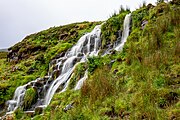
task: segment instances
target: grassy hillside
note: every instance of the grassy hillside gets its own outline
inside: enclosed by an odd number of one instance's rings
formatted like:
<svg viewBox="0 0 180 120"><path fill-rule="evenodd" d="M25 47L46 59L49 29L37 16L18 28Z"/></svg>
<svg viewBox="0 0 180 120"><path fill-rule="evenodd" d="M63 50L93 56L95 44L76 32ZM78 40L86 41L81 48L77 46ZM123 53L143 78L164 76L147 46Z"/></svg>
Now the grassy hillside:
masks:
<svg viewBox="0 0 180 120"><path fill-rule="evenodd" d="M50 28L46 30L30 35L26 37L20 42L10 48L9 49L9 53L4 52L0 52L0 104L1 108L4 106L6 101L12 98L15 90L18 86L23 85L30 81L34 80L38 77L43 77L47 75L48 67L49 62L54 58L61 53L62 54L67 50L74 44L75 44L80 37L87 32L90 32L95 26L96 25L101 23L99 22L83 22L81 23L76 23L63 26ZM8 59L6 59L7 54L9 55Z"/></svg>
<svg viewBox="0 0 180 120"><path fill-rule="evenodd" d="M114 52L110 55L89 58L88 63L78 65L70 83L70 86L66 92L62 93L56 93L51 102L42 115L37 115L33 118L36 120L42 120L46 119L51 120L58 120L62 119L69 120L80 120L119 119L147 119L153 120L180 119L180 39L180 8L178 0L174 0L170 3L159 2L156 6L150 5L144 5L132 13L132 20L131 33L127 40L126 44L121 52ZM53 43L54 39L49 42L38 39L40 35L39 33L26 38L30 39L16 45L10 49L17 52L18 54L25 53L20 51L28 51L26 55L22 55L23 60L17 61L17 64L20 70L16 70L15 72L9 72L13 63L7 63L3 58L0 65L1 79L0 90L4 90L0 95L3 102L11 97L7 95L12 95L16 86L21 85L33 79L38 76L45 76L47 69L47 64L51 59L55 57L54 53L57 54L72 46L77 40L68 38L55 44ZM115 14L104 23L102 27L102 48L105 49L107 44L113 43L117 38L116 33L118 30L122 30L122 22L125 16L130 11L126 10L122 10L119 14ZM81 90L75 91L71 89L77 79L87 67L89 68L88 77ZM29 52L29 47L25 50L20 46L27 44L29 42L37 45L42 42L45 46L49 46L46 50L42 49L33 52ZM80 23L88 26L83 29L78 31L78 38L86 31L90 31L94 25L99 23ZM30 117L23 114L21 110L17 110L15 114L16 119L30 119ZM24 70L28 70L29 67L43 66L38 69L39 67L33 69L38 71L28 75ZM73 103L73 108L67 111L63 110L69 103ZM25 66L29 62L33 65ZM45 62L37 60L42 60L43 57ZM33 42L32 38L37 40ZM48 33L53 29L49 29ZM69 47L61 47L64 45Z"/></svg>

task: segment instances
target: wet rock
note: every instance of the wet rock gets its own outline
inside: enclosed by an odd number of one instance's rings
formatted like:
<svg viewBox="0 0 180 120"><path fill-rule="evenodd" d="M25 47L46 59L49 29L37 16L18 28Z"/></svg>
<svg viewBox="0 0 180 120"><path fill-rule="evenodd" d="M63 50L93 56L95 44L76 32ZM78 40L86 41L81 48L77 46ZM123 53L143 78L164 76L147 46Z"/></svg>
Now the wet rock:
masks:
<svg viewBox="0 0 180 120"><path fill-rule="evenodd" d="M50 66L54 65L55 63L56 65L56 59L54 59L50 62Z"/></svg>
<svg viewBox="0 0 180 120"><path fill-rule="evenodd" d="M83 48L81 52L85 53L85 55L88 51L86 46L84 47Z"/></svg>
<svg viewBox="0 0 180 120"><path fill-rule="evenodd" d="M121 40L123 30L122 32L122 30L118 30L115 34L115 35L119 41L120 40Z"/></svg>
<svg viewBox="0 0 180 120"><path fill-rule="evenodd" d="M32 117L35 115L35 111L26 111L24 112L27 116Z"/></svg>
<svg viewBox="0 0 180 120"><path fill-rule="evenodd" d="M78 52L77 57L82 57L83 55L83 53L79 53Z"/></svg>
<svg viewBox="0 0 180 120"><path fill-rule="evenodd" d="M83 44L83 47L87 45L88 43L88 39L87 36Z"/></svg>
<svg viewBox="0 0 180 120"><path fill-rule="evenodd" d="M47 83L50 84L54 79L51 77L52 78L48 79Z"/></svg>
<svg viewBox="0 0 180 120"><path fill-rule="evenodd" d="M44 76L45 81L51 77L49 76Z"/></svg>
<svg viewBox="0 0 180 120"><path fill-rule="evenodd" d="M71 109L73 108L73 106L74 102L70 104L69 104L64 108L64 112L66 112Z"/></svg>
<svg viewBox="0 0 180 120"><path fill-rule="evenodd" d="M56 79L61 73L61 71L59 70L54 70L52 74L52 79Z"/></svg>
<svg viewBox="0 0 180 120"><path fill-rule="evenodd" d="M38 81L36 82L35 82L34 86L37 87L43 87L44 84L42 82Z"/></svg>
<svg viewBox="0 0 180 120"><path fill-rule="evenodd" d="M94 44L90 44L90 52L94 51Z"/></svg>
<svg viewBox="0 0 180 120"><path fill-rule="evenodd" d="M53 68L53 70L57 70L58 69L58 65L54 65Z"/></svg>
<svg viewBox="0 0 180 120"><path fill-rule="evenodd" d="M65 52L61 52L61 53L57 55L52 59L57 59L64 56L65 54Z"/></svg>

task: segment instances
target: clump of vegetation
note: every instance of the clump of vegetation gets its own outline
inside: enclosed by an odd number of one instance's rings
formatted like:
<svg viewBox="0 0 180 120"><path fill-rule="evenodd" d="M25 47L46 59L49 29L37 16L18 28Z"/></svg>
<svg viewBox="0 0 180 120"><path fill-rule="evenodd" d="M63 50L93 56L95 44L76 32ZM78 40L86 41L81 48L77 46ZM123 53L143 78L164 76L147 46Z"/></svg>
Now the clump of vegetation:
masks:
<svg viewBox="0 0 180 120"><path fill-rule="evenodd" d="M6 52L0 52L0 59L6 59L7 58L7 54L9 53Z"/></svg>
<svg viewBox="0 0 180 120"><path fill-rule="evenodd" d="M86 82L82 88L81 92L83 98L84 97L88 97L88 98L93 104L97 99L100 100L101 100L108 96L113 94L115 91L114 86L115 88L115 80L114 82L113 78L110 73L107 73L109 68L106 65L105 67L96 69L94 72L93 76L91 76L91 78Z"/></svg>
<svg viewBox="0 0 180 120"><path fill-rule="evenodd" d="M31 109L29 108L37 101L38 95L37 90L34 88L31 88L27 89L24 96L23 105L23 110Z"/></svg>

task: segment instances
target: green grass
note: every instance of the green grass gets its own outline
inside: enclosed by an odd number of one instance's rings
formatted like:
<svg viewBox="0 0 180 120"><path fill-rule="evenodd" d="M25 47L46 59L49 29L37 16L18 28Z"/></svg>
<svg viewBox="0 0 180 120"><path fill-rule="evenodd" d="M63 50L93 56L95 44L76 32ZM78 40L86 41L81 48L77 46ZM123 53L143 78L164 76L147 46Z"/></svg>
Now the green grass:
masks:
<svg viewBox="0 0 180 120"><path fill-rule="evenodd" d="M6 52L0 52L0 59L5 59L8 53Z"/></svg>
<svg viewBox="0 0 180 120"><path fill-rule="evenodd" d="M58 119L67 120L76 119L81 120L122 119L147 119L149 120L180 119L180 96L180 92L179 88L180 80L180 50L180 44L179 40L180 36L180 14L180 9L179 5L160 2L155 7L149 8L144 5L139 9L135 10L132 14L132 28L131 33L127 40L122 52L114 52L114 54L101 57L100 56L96 57L88 58L88 62L83 64L79 64L76 68L70 83L70 86L66 92L62 93L56 93L53 98L49 106L44 111L44 115L37 115L33 118L36 120L41 120L45 119L50 120L60 120ZM22 84L27 81L31 80L31 77L41 75L39 72L31 74L27 76L23 71L33 66L39 66L47 64L42 62L44 58L46 61L53 58L55 54L59 54L58 50L61 52L71 47L76 41L70 38L66 42L61 41L54 46L55 42L50 44L53 49L47 48L48 52L44 55L38 54L34 56L30 56L32 59L23 60L17 64L21 70L18 70L11 74L3 71L8 71L12 65L12 63L6 63L4 59L0 61L4 64L0 64L1 80L0 87L4 90L6 90L10 92L3 92L1 96L3 100L8 98L5 93L11 93L15 87ZM118 14L112 15L102 27L102 48L105 49L107 44L112 43L116 40L115 32L122 29L123 20L125 16L130 11L123 11ZM84 73L86 67L88 67L88 77L81 90L75 91L72 89L77 81ZM87 29L82 29L88 26L95 26L88 23L84 23L80 25L78 34L82 35L85 31L89 31L93 28ZM69 103L74 103L73 108L64 113L64 109ZM13 88L8 82L2 82L8 80L6 79L14 80L16 84ZM19 110L18 119L30 119L20 112ZM147 20L148 22L144 29L141 29L141 24L143 20ZM72 23L71 25L62 27L65 32L69 31L68 27L75 26ZM36 43L41 43L41 38L48 37L40 35ZM43 31L43 34L48 34L52 29L49 31ZM44 65L40 71L46 70ZM22 82L16 81L18 79L23 80ZM36 58L36 62L32 61Z"/></svg>

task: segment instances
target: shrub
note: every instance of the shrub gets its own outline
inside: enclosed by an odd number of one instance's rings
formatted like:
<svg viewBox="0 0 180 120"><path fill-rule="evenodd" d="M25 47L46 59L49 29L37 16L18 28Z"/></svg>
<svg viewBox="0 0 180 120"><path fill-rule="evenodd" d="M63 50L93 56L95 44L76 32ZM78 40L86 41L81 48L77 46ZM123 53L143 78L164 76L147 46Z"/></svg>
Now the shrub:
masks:
<svg viewBox="0 0 180 120"><path fill-rule="evenodd" d="M102 67L104 68L100 68L96 69L92 77L87 81L86 81L81 90L81 96L84 97L88 97L93 104L96 100L100 100L103 99L108 96L113 94L115 91L114 87L115 85L115 81L113 79L107 66Z"/></svg>
<svg viewBox="0 0 180 120"><path fill-rule="evenodd" d="M91 75L93 73L96 68L101 66L102 64L102 59L99 57L92 57L88 58L88 71Z"/></svg>

